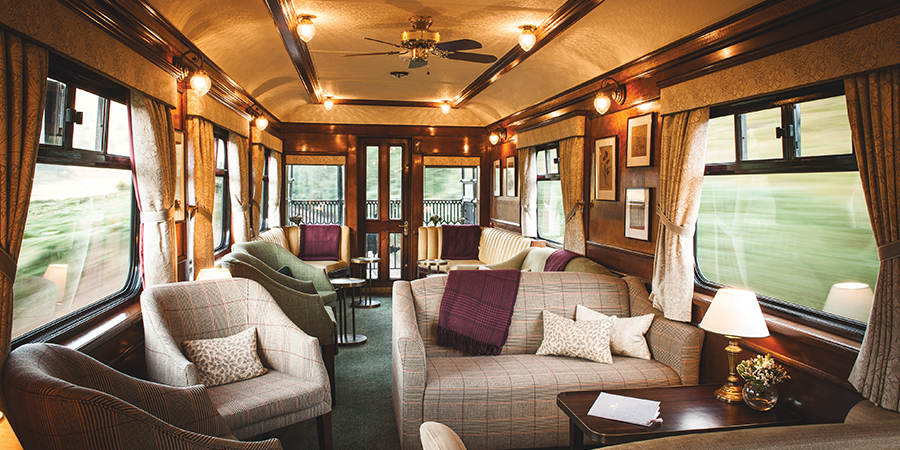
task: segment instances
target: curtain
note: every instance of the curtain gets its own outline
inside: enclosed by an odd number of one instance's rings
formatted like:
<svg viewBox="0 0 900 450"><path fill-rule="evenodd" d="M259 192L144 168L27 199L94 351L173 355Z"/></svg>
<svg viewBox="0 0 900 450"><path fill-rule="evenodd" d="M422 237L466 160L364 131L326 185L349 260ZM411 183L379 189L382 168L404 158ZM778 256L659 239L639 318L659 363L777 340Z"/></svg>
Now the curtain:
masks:
<svg viewBox="0 0 900 450"><path fill-rule="evenodd" d="M269 227L281 226L281 208L280 208L282 196L281 180L282 168L282 153L275 151L271 151L269 158L269 163L268 176L269 180L268 197L268 213L267 218Z"/></svg>
<svg viewBox="0 0 900 450"><path fill-rule="evenodd" d="M526 147L518 150L520 190L519 194L521 206L521 215L520 222L522 236L537 237L537 210L536 157L533 147ZM501 158L501 177L505 177L504 173L505 161ZM501 195L505 195L504 191Z"/></svg>
<svg viewBox="0 0 900 450"><path fill-rule="evenodd" d="M900 69L894 68L845 79L845 92L852 133L853 143L856 152L860 175L880 260L880 264L868 326L858 357L849 377L851 384L864 396L883 408L900 411L900 332L896 324L900 324L900 202L898 198L900 167Z"/></svg>
<svg viewBox="0 0 900 450"><path fill-rule="evenodd" d="M257 237L260 232L261 206L263 195L263 177L265 165L265 149L263 145L254 143L251 147L251 158L252 178L252 198L251 202L252 206L252 234Z"/></svg>
<svg viewBox="0 0 900 450"><path fill-rule="evenodd" d="M229 188L231 196L232 231L235 243L247 242L250 237L250 200L249 177L249 153L247 147L247 141L239 135L233 132L229 132L228 143L228 162Z"/></svg>
<svg viewBox="0 0 900 450"><path fill-rule="evenodd" d="M686 322L690 321L694 282L693 269L694 265L693 246L694 229L698 213L704 171L709 108L701 108L691 111L681 112L663 117L660 169L660 182L658 196L658 215L660 220L654 261L651 297L655 308L662 310L666 318Z"/></svg>
<svg viewBox="0 0 900 450"><path fill-rule="evenodd" d="M14 304L13 287L30 199L41 129L41 119L44 107L49 62L49 54L45 49L24 41L18 36L0 29L0 125L0 212L0 303L0 368L4 364L10 349ZM0 401L0 405L5 411L5 406Z"/></svg>
<svg viewBox="0 0 900 450"><path fill-rule="evenodd" d="M137 91L131 91L129 99L129 117L132 141L131 160L138 205L141 212L140 245L140 256L145 288L159 284L177 282L177 276L174 220L173 215L177 177L176 172L173 119L167 105L152 99Z"/></svg>
<svg viewBox="0 0 900 450"><path fill-rule="evenodd" d="M585 254L585 240L583 218L583 209L584 205L583 194L584 178L583 174L584 162L584 137L575 137L559 142L560 162L559 168L560 172L563 209L566 213L565 222L564 249L583 255Z"/></svg>
<svg viewBox="0 0 900 450"><path fill-rule="evenodd" d="M201 269L214 267L214 249L212 215L215 199L215 145L212 123L198 117L189 117L186 128L187 134L186 138L188 161L188 237L188 255L189 261L187 275L188 280L194 280Z"/></svg>

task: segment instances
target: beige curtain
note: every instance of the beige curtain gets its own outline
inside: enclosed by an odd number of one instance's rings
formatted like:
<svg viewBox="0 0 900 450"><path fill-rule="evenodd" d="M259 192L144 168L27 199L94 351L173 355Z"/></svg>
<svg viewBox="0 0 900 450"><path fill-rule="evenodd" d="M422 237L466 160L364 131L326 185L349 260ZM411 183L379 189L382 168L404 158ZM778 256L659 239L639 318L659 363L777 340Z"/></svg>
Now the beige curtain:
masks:
<svg viewBox="0 0 900 450"><path fill-rule="evenodd" d="M848 379L858 391L877 405L890 410L900 411L900 329L897 325L900 321L900 202L898 198L900 167L900 69L896 68L848 78L845 82L846 99L860 175L880 260L880 266L868 325L857 360Z"/></svg>
<svg viewBox="0 0 900 450"><path fill-rule="evenodd" d="M563 211L565 211L565 224L564 249L583 255L585 254L585 240L583 219L584 153L584 137L573 137L559 142L560 161L559 167L560 173L563 204Z"/></svg>
<svg viewBox="0 0 900 450"><path fill-rule="evenodd" d="M663 116L660 170L660 185L658 195L658 215L660 220L654 261L651 299L655 308L662 310L667 319L690 322L694 283L693 268L694 263L693 248L694 229L698 213L705 163L707 128L709 117L709 108L695 110Z"/></svg>
<svg viewBox="0 0 900 450"><path fill-rule="evenodd" d="M250 237L250 199L249 176L249 155L246 139L233 132L229 132L228 143L228 162L229 188L231 195L231 203L232 231L234 242L239 243L248 241Z"/></svg>
<svg viewBox="0 0 900 450"><path fill-rule="evenodd" d="M176 252L174 244L175 232L173 215L176 185L176 169L173 119L167 105L152 99L137 91L132 91L130 97L130 118L132 137L132 168L135 175L138 204L141 214L141 259L145 287L177 281Z"/></svg>
<svg viewBox="0 0 900 450"><path fill-rule="evenodd" d="M0 201L0 292L0 368L4 364L10 349L14 304L13 287L29 204L36 162L47 81L49 55L46 50L22 40L19 36L0 29L0 113ZM0 406L5 412L5 405L0 401Z"/></svg>
<svg viewBox="0 0 900 450"><path fill-rule="evenodd" d="M270 152L269 161L268 177L269 181L268 198L268 227L281 226L281 209L282 189L281 185L282 163L282 153L275 151Z"/></svg>
<svg viewBox="0 0 900 450"><path fill-rule="evenodd" d="M186 126L186 148L188 159L188 209L189 213L187 234L189 263L187 273L188 280L194 280L201 269L214 267L214 250L212 216L215 199L215 145L212 123L198 117L189 117Z"/></svg>
<svg viewBox="0 0 900 450"><path fill-rule="evenodd" d="M252 206L251 210L252 232L252 236L258 236L260 232L261 208L263 193L263 177L265 165L265 149L263 145L254 143L251 147L251 158L252 178L252 198L251 202Z"/></svg>
<svg viewBox="0 0 900 450"><path fill-rule="evenodd" d="M518 149L518 156L520 189L519 193L521 208L520 228L523 236L533 237L537 237L537 209L536 158L533 146ZM503 171L505 166L505 161L501 159L501 177L505 176ZM505 191L500 194L505 196Z"/></svg>

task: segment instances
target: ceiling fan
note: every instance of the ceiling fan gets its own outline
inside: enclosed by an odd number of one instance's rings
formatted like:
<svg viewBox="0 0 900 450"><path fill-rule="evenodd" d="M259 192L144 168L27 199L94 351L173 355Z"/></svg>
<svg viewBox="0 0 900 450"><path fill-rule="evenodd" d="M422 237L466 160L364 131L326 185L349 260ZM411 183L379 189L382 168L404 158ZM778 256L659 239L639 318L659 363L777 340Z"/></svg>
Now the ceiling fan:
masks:
<svg viewBox="0 0 900 450"><path fill-rule="evenodd" d="M409 69L427 66L429 53L436 56L449 59L481 63L494 63L498 58L492 55L462 52L462 50L478 49L482 47L480 43L469 39L463 39L444 42L440 42L440 33L429 30L433 19L429 16L420 16L416 15L408 19L413 29L402 32L401 43L397 44L366 37L364 39L397 47L400 50L386 52L347 54L340 56L345 57L385 55L398 55L402 61L409 61Z"/></svg>

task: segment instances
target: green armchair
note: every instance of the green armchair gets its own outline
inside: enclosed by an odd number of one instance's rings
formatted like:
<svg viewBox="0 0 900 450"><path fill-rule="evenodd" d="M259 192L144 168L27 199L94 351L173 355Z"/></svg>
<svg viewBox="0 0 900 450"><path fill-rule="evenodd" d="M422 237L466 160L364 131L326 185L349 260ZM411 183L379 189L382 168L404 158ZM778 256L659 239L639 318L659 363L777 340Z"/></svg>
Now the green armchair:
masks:
<svg viewBox="0 0 900 450"><path fill-rule="evenodd" d="M284 247L272 242L260 240L233 244L232 253L242 253L247 254L257 259L276 272L283 267L288 267L295 279L311 282L325 304L329 303L337 299L337 294L324 269L313 266L303 261Z"/></svg>

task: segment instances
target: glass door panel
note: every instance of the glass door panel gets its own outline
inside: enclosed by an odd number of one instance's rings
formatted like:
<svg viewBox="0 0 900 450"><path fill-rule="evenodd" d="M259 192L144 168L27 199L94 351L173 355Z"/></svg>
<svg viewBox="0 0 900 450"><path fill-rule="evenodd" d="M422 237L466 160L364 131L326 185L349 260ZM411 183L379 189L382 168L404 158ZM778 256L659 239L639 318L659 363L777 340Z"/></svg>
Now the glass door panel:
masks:
<svg viewBox="0 0 900 450"><path fill-rule="evenodd" d="M379 187L380 176L379 169L379 146L366 146L365 167L365 187L366 191L365 198L365 216L366 220L376 220L380 217L378 213Z"/></svg>
<svg viewBox="0 0 900 450"><path fill-rule="evenodd" d="M408 202L409 191L407 178L409 165L406 141L384 139L367 141L359 146L364 150L359 160L364 162L360 167L360 183L361 195L366 199L360 225L360 236L365 236L358 253L381 258L377 271L373 273L374 286L389 286L394 280L403 279L408 267L406 251L409 247L406 241L410 232L408 217L409 213Z"/></svg>

